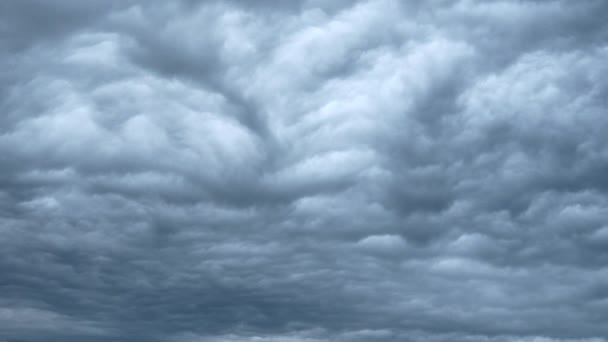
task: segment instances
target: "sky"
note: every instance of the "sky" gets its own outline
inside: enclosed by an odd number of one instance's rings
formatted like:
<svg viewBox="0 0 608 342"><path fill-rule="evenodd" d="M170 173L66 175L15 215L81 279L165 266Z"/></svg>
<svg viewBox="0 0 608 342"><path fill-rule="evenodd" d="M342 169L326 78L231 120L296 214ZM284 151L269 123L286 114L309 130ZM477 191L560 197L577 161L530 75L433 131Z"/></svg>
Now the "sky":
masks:
<svg viewBox="0 0 608 342"><path fill-rule="evenodd" d="M608 330L608 37L608 0L441 0L419 1L375 0L205 0L6 0L0 2L0 342L247 342L388 342L607 342Z"/></svg>

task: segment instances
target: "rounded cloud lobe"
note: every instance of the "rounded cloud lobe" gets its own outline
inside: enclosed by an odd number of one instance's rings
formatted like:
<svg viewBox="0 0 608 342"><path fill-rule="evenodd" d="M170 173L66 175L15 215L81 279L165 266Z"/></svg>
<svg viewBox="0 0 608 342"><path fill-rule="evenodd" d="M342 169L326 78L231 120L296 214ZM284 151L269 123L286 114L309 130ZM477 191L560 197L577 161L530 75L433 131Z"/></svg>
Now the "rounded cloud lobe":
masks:
<svg viewBox="0 0 608 342"><path fill-rule="evenodd" d="M417 4L390 0L348 1L175 1L72 1L8 0L0 5L0 236L0 341L322 341L603 342L608 334L608 195L608 27L605 1L429 1Z"/></svg>

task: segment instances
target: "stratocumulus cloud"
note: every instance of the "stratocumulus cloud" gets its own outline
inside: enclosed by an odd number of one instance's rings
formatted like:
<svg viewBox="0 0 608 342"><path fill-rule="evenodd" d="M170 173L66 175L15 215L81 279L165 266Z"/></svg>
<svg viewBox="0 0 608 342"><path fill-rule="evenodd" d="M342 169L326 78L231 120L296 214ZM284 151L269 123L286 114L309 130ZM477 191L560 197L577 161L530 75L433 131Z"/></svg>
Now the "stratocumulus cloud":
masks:
<svg viewBox="0 0 608 342"><path fill-rule="evenodd" d="M274 1L5 0L0 3L0 341L255 341L606 342L608 323L608 1L529 0L335 1L308 0Z"/></svg>

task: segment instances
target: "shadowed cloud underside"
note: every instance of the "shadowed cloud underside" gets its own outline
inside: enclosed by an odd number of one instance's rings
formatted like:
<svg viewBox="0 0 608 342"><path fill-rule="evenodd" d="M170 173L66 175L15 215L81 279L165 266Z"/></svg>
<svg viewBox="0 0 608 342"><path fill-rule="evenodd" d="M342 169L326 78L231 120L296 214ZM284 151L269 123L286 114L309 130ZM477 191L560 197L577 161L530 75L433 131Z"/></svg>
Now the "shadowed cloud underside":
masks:
<svg viewBox="0 0 608 342"><path fill-rule="evenodd" d="M357 1L218 1L8 0L0 2L0 342L67 341L167 342L244 341L606 342L608 331L608 59L608 1L509 0Z"/></svg>

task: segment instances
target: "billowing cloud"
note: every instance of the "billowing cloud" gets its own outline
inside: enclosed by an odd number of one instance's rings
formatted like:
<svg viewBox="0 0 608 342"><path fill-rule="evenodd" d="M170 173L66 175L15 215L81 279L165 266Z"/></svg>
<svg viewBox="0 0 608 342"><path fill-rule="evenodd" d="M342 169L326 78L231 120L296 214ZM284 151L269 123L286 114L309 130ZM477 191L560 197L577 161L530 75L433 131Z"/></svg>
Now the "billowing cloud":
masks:
<svg viewBox="0 0 608 342"><path fill-rule="evenodd" d="M437 0L417 3L388 0L344 1L75 1L7 0L0 7L0 341L260 341L603 342L608 334L608 146L608 4L604 1Z"/></svg>

